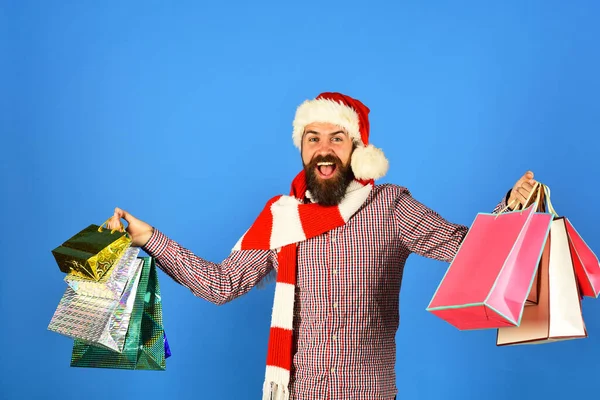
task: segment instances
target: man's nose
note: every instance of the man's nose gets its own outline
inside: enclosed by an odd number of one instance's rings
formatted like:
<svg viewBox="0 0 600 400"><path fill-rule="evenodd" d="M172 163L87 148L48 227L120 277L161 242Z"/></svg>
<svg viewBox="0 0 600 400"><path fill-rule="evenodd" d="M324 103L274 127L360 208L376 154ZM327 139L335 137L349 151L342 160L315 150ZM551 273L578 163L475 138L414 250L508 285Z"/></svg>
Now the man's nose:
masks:
<svg viewBox="0 0 600 400"><path fill-rule="evenodd" d="M333 152L333 148L331 144L328 140L324 140L326 141L320 141L319 143L319 147L317 150L318 153L322 155L332 154Z"/></svg>

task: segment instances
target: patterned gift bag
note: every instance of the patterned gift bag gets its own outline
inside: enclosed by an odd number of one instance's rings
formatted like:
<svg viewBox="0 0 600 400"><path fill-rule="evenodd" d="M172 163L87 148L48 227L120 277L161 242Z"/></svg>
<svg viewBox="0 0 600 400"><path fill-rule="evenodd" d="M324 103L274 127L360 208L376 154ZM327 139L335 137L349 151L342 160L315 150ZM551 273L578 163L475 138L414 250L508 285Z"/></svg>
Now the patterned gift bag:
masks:
<svg viewBox="0 0 600 400"><path fill-rule="evenodd" d="M167 344L162 321L162 307L159 283L154 259L144 256L144 264L128 330L123 351L119 353L99 346L91 345L79 340L75 340L72 353L71 367L83 367L140 370L157 370L161 371L166 369L166 354Z"/></svg>
<svg viewBox="0 0 600 400"><path fill-rule="evenodd" d="M75 292L71 287L67 288L49 324L48 329L57 333L92 344L96 344L121 353L123 349L138 289L146 292L146 286L140 284L143 260L133 257L124 268L134 271L120 298L115 299L96 297Z"/></svg>

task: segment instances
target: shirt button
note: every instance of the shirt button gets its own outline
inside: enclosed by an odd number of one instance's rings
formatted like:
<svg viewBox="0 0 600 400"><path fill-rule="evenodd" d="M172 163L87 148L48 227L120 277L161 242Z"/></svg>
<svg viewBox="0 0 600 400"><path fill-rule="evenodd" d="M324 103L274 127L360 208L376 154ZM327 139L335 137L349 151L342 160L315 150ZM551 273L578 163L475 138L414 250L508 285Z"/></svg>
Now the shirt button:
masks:
<svg viewBox="0 0 600 400"><path fill-rule="evenodd" d="M337 273L337 269L333 269L332 272L333 275L336 275Z"/></svg>
<svg viewBox="0 0 600 400"><path fill-rule="evenodd" d="M333 303L333 308L336 309L338 305L338 303L336 302Z"/></svg>
<svg viewBox="0 0 600 400"><path fill-rule="evenodd" d="M337 335L333 335L332 338L334 341L337 340Z"/></svg>
<svg viewBox="0 0 600 400"><path fill-rule="evenodd" d="M335 372L335 368L333 366L330 371L332 372L330 373L334 373Z"/></svg>
<svg viewBox="0 0 600 400"><path fill-rule="evenodd" d="M332 237L331 240L331 242L335 243L336 242L336 238L334 237Z"/></svg>

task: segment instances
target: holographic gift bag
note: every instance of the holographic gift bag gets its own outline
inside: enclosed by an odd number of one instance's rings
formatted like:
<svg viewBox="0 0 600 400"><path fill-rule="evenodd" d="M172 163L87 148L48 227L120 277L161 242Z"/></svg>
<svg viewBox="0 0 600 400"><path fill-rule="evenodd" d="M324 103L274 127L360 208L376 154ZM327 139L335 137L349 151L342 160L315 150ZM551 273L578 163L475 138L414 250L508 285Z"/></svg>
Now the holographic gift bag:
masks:
<svg viewBox="0 0 600 400"><path fill-rule="evenodd" d="M127 248L131 245L131 240L121 223L120 229L108 231L99 226L92 224L75 235L59 246L51 251L61 271L65 273L70 273L85 278L97 281L109 270L111 266L121 258Z"/></svg>
<svg viewBox="0 0 600 400"><path fill-rule="evenodd" d="M90 280L73 274L67 274L64 279L65 281L77 294L96 297L112 299L119 299L123 295L123 291L135 272L134 265L140 251L140 247L128 247L121 258L97 281Z"/></svg>
<svg viewBox="0 0 600 400"><path fill-rule="evenodd" d="M140 284L143 260L135 258L130 263L134 273L124 289L123 294L119 299L112 299L90 296L76 293L71 287L67 288L50 322L48 329L57 333L92 344L96 344L121 353L123 349L138 290L146 291L146 287Z"/></svg>
<svg viewBox="0 0 600 400"><path fill-rule="evenodd" d="M75 340L72 353L71 367L107 368L116 369L145 370L156 370L161 371L166 369L166 352L167 344L162 321L162 306L158 278L154 259L144 256L144 265L137 294L123 351L119 353L99 346L87 344L79 340Z"/></svg>

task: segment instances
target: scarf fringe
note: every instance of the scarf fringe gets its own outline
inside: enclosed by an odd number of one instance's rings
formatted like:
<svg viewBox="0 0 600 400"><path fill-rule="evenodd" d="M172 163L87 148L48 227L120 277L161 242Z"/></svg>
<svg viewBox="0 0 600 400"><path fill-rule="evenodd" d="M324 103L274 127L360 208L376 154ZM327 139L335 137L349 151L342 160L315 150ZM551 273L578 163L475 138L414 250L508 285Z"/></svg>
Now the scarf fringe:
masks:
<svg viewBox="0 0 600 400"><path fill-rule="evenodd" d="M290 396L288 389L286 385L280 384L273 382L265 381L263 387L263 400L289 400Z"/></svg>

